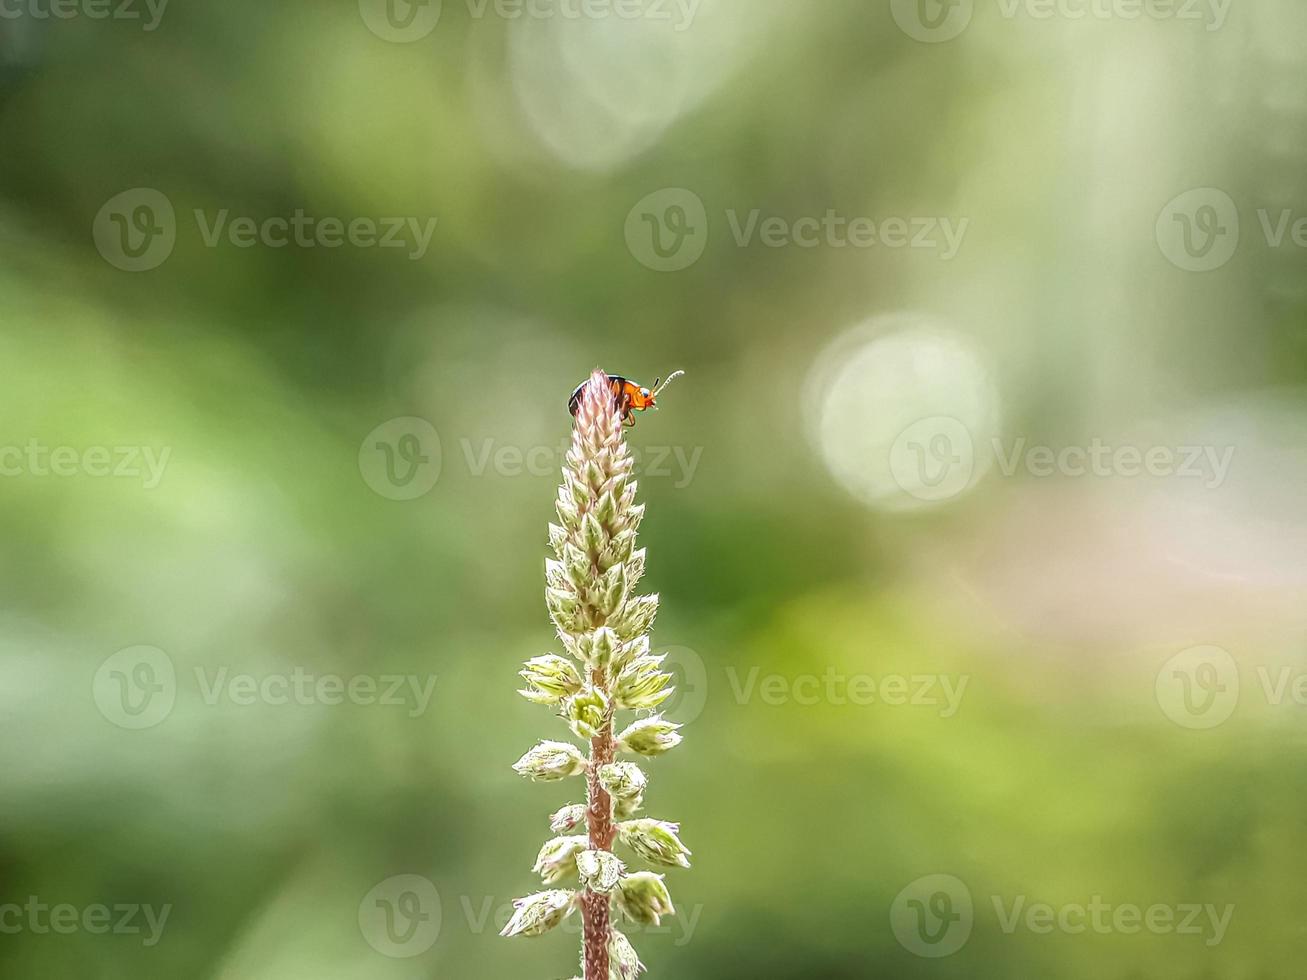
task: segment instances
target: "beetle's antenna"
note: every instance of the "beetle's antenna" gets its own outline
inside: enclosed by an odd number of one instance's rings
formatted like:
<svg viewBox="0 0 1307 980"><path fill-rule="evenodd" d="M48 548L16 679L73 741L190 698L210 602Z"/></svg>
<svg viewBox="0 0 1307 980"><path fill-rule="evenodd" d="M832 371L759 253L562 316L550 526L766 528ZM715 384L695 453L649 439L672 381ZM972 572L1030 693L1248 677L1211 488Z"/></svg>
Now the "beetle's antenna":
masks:
<svg viewBox="0 0 1307 980"><path fill-rule="evenodd" d="M674 380L686 374L683 370L678 370L673 373L656 385L654 390L651 396L656 398L658 394L670 384Z"/></svg>

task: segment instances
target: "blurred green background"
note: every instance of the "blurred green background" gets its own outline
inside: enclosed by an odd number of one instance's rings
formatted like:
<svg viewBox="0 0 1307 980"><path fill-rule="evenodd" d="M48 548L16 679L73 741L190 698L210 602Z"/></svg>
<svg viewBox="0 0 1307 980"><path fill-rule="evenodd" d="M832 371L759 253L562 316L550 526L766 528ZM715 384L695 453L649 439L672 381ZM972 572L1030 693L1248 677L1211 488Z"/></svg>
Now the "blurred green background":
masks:
<svg viewBox="0 0 1307 980"><path fill-rule="evenodd" d="M1307 580L1307 225L1307 12L1297 0L662 2L229 3L9 0L0 10L0 354L5 382L0 491L8 560L0 563L0 964L10 977L406 978L568 976L575 972L576 925L536 941L497 939L555 810L579 787L526 785L508 767L538 737L562 737L563 725L514 694L520 661L552 649L541 574L570 390L597 364L647 383L679 367L688 372L628 436L640 456L648 587L664 600L653 638L677 666L686 746L651 764L650 813L680 821L696 867L668 876L681 916L634 940L653 977L1275 978L1296 976L1303 943Z"/></svg>

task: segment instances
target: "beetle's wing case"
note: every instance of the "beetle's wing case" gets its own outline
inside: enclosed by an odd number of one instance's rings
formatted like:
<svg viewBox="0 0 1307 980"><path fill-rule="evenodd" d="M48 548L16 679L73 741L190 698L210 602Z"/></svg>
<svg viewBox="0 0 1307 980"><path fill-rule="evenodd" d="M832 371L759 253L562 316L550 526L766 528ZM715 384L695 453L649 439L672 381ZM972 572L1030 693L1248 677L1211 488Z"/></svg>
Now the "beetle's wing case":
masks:
<svg viewBox="0 0 1307 980"><path fill-rule="evenodd" d="M615 401L619 402L626 385L631 384L624 377L613 375L607 375L608 381L614 396ZM578 385L570 397L568 405L570 414L575 416L578 410L580 397L582 392L589 380L587 380Z"/></svg>

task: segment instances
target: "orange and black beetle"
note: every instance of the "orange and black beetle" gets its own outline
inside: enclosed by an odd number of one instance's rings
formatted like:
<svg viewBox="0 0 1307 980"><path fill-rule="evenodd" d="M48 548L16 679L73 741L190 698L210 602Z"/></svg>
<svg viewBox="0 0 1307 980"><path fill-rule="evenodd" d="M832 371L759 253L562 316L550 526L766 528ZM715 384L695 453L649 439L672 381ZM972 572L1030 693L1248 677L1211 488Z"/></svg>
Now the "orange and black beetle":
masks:
<svg viewBox="0 0 1307 980"><path fill-rule="evenodd" d="M621 376L613 375L606 376L614 397L615 405L625 426L633 427L635 422L632 412L656 408L656 397L670 382L683 375L684 371L676 371L665 379L657 381L652 390L641 386ZM588 381L579 384L569 399L569 411L574 417L577 413L581 394Z"/></svg>

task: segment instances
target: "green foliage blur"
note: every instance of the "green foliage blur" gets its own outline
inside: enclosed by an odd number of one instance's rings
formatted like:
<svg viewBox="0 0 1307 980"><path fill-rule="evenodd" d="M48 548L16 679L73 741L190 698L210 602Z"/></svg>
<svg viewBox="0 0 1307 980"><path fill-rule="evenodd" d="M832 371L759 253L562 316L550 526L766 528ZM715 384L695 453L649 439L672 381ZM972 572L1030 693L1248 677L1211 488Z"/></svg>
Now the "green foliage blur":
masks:
<svg viewBox="0 0 1307 980"><path fill-rule="evenodd" d="M0 6L0 345L5 381L0 490L7 557L0 569L0 970L15 979L205 977L223 980L572 976L579 923L535 941L498 939L555 811L580 785L530 786L509 767L536 739L565 737L563 724L514 694L521 660L556 649L543 601L543 564L571 391L595 365L640 381L687 370L627 436L640 456L648 589L663 596L653 640L677 665L685 746L650 764L649 814L680 822L696 866L667 878L680 915L631 937L654 978L981 978L1257 980L1297 976L1303 940L1307 634L1307 282L1297 221L1307 215L1306 13L1296 0L960 0L746 0L570 2L159 2L14 0ZM949 465L955 445L895 438L902 421L948 416L1015 446L1230 448L1228 474L1148 476L989 462L953 493L909 493L902 464Z"/></svg>

